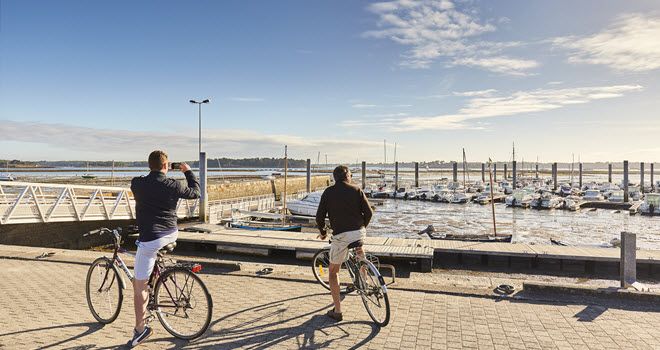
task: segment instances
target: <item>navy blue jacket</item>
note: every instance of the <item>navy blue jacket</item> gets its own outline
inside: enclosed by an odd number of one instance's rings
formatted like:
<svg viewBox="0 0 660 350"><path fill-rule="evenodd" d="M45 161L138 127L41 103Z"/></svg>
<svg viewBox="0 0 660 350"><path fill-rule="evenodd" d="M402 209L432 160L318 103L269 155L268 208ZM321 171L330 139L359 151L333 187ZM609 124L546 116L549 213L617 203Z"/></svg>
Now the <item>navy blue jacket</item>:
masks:
<svg viewBox="0 0 660 350"><path fill-rule="evenodd" d="M160 171L152 171L146 176L132 178L131 187L136 203L136 215L139 232L139 241L144 242L151 241L172 233L177 230L177 220L176 207L179 199L194 199L200 197L200 185L193 172L190 170L184 173L187 181L187 187L176 180L168 177Z"/></svg>

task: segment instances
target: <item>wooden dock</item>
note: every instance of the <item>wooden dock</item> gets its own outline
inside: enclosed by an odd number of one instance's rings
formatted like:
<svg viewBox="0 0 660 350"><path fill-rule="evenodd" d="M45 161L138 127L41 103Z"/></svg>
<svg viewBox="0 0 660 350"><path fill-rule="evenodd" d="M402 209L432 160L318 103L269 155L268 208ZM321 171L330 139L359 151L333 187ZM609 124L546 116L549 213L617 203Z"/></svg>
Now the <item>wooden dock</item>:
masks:
<svg viewBox="0 0 660 350"><path fill-rule="evenodd" d="M618 264L620 259L620 249L614 248L584 247L528 244L524 243L501 243L454 241L448 240L410 239L383 237L367 237L365 248L374 255L381 257L414 261L419 264L421 271L429 272L434 264L439 265L457 257L460 263L463 259L475 258L483 263L493 259L506 260L511 267L511 259L522 259L531 267L536 267L541 263L553 261L559 264L584 263L584 267L587 272L593 269L596 263ZM204 233L180 232L178 241L183 242L198 243L215 245L219 252L233 252L268 256L278 250L294 252L297 258L311 258L318 249L328 246L328 242L318 240L316 234L304 233L227 229L214 225L195 225L204 228L211 229L213 233ZM637 250L637 262L651 271L660 263L660 251ZM660 266L655 268L660 273Z"/></svg>

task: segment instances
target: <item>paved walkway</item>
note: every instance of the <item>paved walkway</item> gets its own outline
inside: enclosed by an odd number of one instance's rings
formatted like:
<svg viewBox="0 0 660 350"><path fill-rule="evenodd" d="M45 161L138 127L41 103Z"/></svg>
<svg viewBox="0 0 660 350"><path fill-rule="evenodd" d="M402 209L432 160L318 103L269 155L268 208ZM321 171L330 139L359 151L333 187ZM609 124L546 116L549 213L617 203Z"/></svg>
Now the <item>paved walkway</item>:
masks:
<svg viewBox="0 0 660 350"><path fill-rule="evenodd" d="M629 305L586 305L508 300L393 290L391 294L393 317L390 325L382 329L374 328L358 296L347 296L344 302L345 320L339 323L330 322L323 314L330 306L330 294L317 285L311 283L227 274L208 268L202 276L213 296L215 308L211 327L205 336L192 342L184 342L173 338L155 321L156 332L141 349L193 348L198 349L297 349L302 348L435 349L471 348L488 349L618 349L623 348L660 349L660 312ZM133 318L131 289L126 290L122 313L115 323L103 327L96 323L86 305L84 286L87 266L50 262L0 259L0 349L64 348L69 349L118 348L130 337Z"/></svg>

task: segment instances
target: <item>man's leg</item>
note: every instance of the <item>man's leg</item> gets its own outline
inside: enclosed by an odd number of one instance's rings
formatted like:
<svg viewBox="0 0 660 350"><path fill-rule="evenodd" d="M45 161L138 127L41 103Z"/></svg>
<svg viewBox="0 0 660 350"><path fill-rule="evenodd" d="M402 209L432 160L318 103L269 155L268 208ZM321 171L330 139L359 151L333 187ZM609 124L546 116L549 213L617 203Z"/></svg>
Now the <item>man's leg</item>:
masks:
<svg viewBox="0 0 660 350"><path fill-rule="evenodd" d="M341 265L342 264L337 264L329 263L329 283L332 297L334 305L334 311L337 313L341 313L340 294L340 290L339 286L338 275Z"/></svg>
<svg viewBox="0 0 660 350"><path fill-rule="evenodd" d="M139 334L144 330L145 322L145 317L147 306L148 293L147 288L148 280L140 280L134 279L133 283L134 293L134 299L135 321L135 329Z"/></svg>

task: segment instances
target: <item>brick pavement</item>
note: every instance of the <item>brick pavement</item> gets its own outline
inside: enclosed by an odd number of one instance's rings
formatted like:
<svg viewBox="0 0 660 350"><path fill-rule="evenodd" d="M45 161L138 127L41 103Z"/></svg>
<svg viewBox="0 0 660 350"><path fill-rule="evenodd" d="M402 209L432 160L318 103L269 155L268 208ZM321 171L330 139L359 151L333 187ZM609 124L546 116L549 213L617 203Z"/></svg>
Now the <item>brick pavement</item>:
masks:
<svg viewBox="0 0 660 350"><path fill-rule="evenodd" d="M345 320L339 323L332 323L323 315L330 306L330 294L317 285L310 283L226 274L208 268L202 276L214 298L214 313L211 328L204 337L191 342L176 340L155 321L155 334L142 349L188 348L195 349L298 349L302 348L437 349L616 349L624 348L660 349L660 312L633 305L614 304L588 305L509 300L392 290L390 294L393 314L390 325L382 329L373 326L358 296L347 296L344 302ZM126 290L121 316L114 323L103 327L95 322L87 307L84 290L87 266L62 263L0 259L0 349L64 348L69 349L114 348L122 346L130 337L133 318L131 289Z"/></svg>

